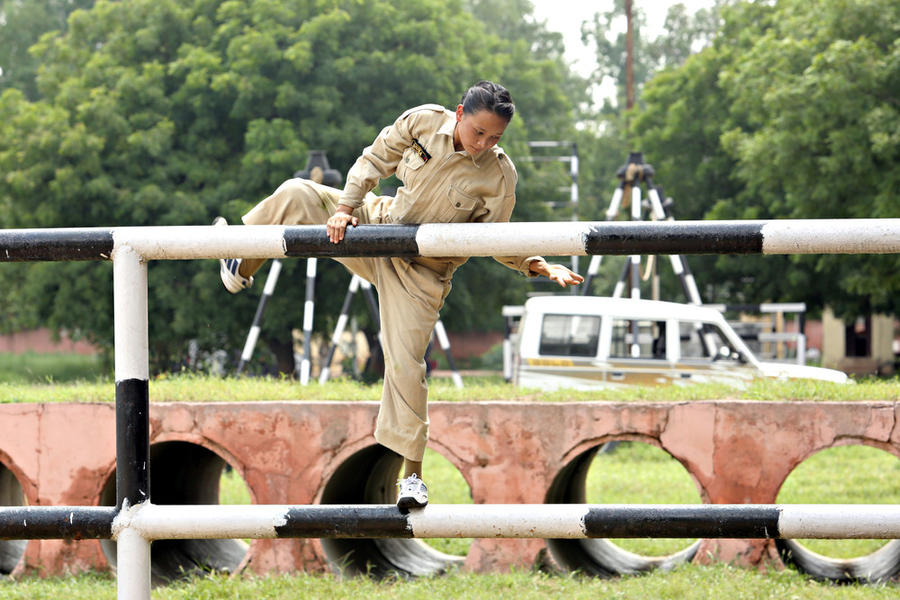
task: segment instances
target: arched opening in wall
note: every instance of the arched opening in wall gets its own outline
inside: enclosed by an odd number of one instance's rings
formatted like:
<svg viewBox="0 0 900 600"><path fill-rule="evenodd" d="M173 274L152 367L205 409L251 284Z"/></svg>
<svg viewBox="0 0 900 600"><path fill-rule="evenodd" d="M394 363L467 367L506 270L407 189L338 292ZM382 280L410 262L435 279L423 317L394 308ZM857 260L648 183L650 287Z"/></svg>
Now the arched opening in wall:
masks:
<svg viewBox="0 0 900 600"><path fill-rule="evenodd" d="M888 452L871 446L857 444L832 447L815 453L795 467L780 488L777 498L778 504L900 504L900 458ZM847 539L843 540L818 539L800 540L775 540L783 561L816 578L840 582L880 582L889 580L900 574L900 540ZM848 511L847 520L853 519L852 511Z"/></svg>
<svg viewBox="0 0 900 600"><path fill-rule="evenodd" d="M566 465L554 479L546 498L546 503L635 504L698 504L702 502L694 481L683 465L662 449L647 443L632 441L623 441L613 444L598 445L582 453ZM630 538L621 540L594 539L547 540L551 554L558 564L568 570L604 577L638 573L656 569L668 569L693 559L701 540Z"/></svg>
<svg viewBox="0 0 900 600"><path fill-rule="evenodd" d="M22 506L26 505L23 488L11 470L0 462L0 506ZM22 559L27 545L27 540L0 540L0 578L9 576Z"/></svg>
<svg viewBox="0 0 900 600"><path fill-rule="evenodd" d="M322 545L328 560L334 570L344 575L369 575L375 578L421 576L440 574L464 562L470 540L440 540L392 539L321 539ZM383 446L373 445L357 452L339 465L324 487L321 498L321 504L395 504L397 489L396 485L402 465L402 457ZM423 466L425 480L429 487L429 503L471 502L471 493L465 481L452 464L435 452L427 450Z"/></svg>
<svg viewBox="0 0 900 600"><path fill-rule="evenodd" d="M245 482L219 455L199 445L187 442L173 441L150 445L151 473L151 501L157 505L193 505L242 504L250 502L250 494ZM192 539L188 540L157 540L151 544L151 577L154 585L205 572L234 572L241 564L249 549L247 540L223 539ZM104 485L100 501L100 505L116 505L115 473L114 472ZM100 540L103 551L110 564L116 567L116 543L111 540Z"/></svg>

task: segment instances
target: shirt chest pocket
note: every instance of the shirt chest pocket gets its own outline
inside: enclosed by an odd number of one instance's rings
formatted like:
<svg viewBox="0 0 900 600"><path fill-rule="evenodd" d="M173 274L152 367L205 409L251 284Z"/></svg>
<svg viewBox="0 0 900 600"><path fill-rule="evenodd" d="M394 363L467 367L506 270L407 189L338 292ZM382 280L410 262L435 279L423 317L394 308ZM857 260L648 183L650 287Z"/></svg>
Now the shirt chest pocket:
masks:
<svg viewBox="0 0 900 600"><path fill-rule="evenodd" d="M406 186L410 186L421 172L422 168L425 164L425 160L416 152L414 148L410 147L405 150L396 171L397 176Z"/></svg>
<svg viewBox="0 0 900 600"><path fill-rule="evenodd" d="M469 221L473 213L482 202L480 198L468 194L454 185L451 185L448 192L447 201L442 221L447 222L465 222Z"/></svg>

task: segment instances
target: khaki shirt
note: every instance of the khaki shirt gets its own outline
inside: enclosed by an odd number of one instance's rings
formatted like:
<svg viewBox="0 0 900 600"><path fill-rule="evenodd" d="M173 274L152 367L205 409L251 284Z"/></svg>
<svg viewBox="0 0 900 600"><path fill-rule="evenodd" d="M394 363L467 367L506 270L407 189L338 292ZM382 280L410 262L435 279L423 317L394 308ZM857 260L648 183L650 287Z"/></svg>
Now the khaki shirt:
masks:
<svg viewBox="0 0 900 600"><path fill-rule="evenodd" d="M516 172L512 162L502 149L495 146L474 156L454 149L455 114L434 103L408 109L391 125L383 129L373 143L364 150L348 173L339 203L356 209L362 205L368 192L382 179L394 174L403 182L393 199L381 198L381 221L385 223L418 224L423 223L508 222L515 204ZM530 276L529 263L540 256L494 257L501 264ZM442 259L449 271L448 276L467 259L461 258Z"/></svg>

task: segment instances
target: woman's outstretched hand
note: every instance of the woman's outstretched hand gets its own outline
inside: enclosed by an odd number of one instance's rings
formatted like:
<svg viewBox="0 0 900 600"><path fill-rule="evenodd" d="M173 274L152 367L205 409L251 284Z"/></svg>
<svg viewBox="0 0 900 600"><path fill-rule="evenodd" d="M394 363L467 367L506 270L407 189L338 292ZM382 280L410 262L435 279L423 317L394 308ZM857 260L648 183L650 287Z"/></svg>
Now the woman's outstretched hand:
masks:
<svg viewBox="0 0 900 600"><path fill-rule="evenodd" d="M529 267L530 271L546 277L552 281L556 282L562 287L566 287L566 285L576 285L581 283L585 280L582 276L561 264L549 264L542 260L535 260L530 263Z"/></svg>
<svg viewBox="0 0 900 600"><path fill-rule="evenodd" d="M358 225L359 221L357 217L352 214L353 210L351 207L344 205L338 205L336 211L326 222L326 228L328 237L331 242L336 244L343 240L348 224L354 227Z"/></svg>

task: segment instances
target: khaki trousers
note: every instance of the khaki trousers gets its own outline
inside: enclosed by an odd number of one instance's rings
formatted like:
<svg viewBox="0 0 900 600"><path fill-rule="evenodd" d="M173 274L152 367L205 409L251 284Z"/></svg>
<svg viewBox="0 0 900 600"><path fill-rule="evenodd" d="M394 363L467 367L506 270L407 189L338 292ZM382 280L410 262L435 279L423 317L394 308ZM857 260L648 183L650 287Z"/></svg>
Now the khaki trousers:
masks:
<svg viewBox="0 0 900 600"><path fill-rule="evenodd" d="M427 395L424 356L443 302L449 292L452 269L445 271L424 260L383 257L335 258L351 271L372 283L378 291L382 342L385 359L385 373L382 397L374 435L378 442L412 461L422 461L428 437ZM242 217L246 225L273 224L296 225L309 224L324 224L337 208L340 195L338 190L303 179L291 179L282 184L275 192ZM361 224L381 223L393 198L370 195L362 206L354 211Z"/></svg>

